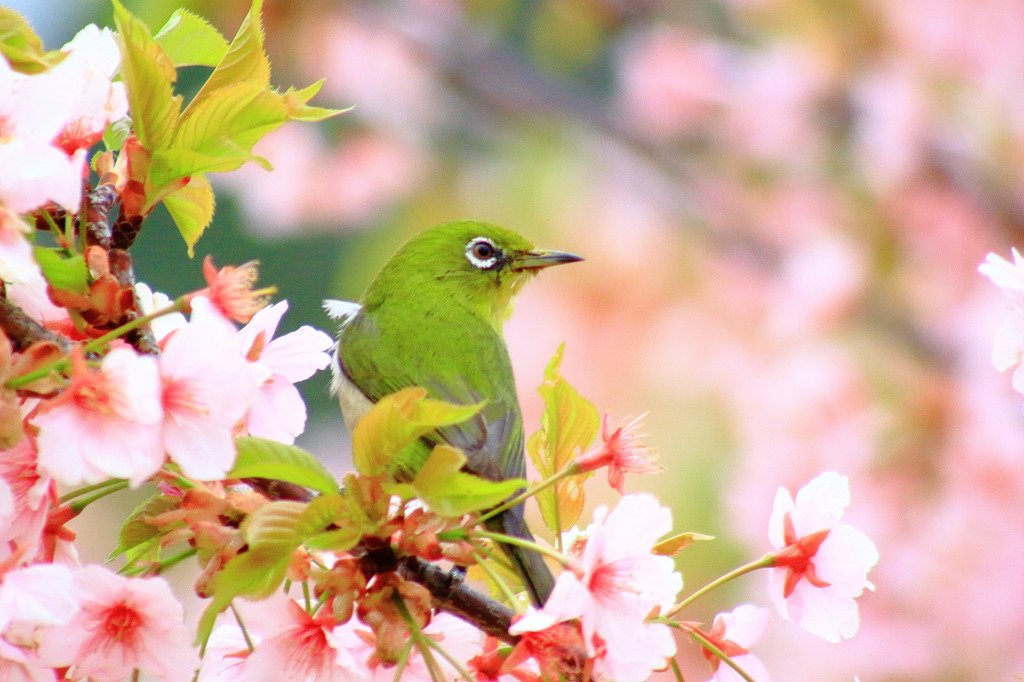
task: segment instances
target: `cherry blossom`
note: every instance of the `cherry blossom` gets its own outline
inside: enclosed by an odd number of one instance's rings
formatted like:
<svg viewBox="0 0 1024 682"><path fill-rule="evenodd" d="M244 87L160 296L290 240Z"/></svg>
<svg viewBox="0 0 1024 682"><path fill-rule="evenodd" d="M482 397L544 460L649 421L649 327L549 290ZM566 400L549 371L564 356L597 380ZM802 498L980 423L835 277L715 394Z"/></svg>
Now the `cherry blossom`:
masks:
<svg viewBox="0 0 1024 682"><path fill-rule="evenodd" d="M148 315L170 306L174 302L165 294L153 291L147 284L139 282L134 287L136 300L143 314ZM185 326L188 322L183 314L175 312L157 317L150 322L150 327L157 341L160 342L172 332Z"/></svg>
<svg viewBox="0 0 1024 682"><path fill-rule="evenodd" d="M71 156L79 149L87 149L100 140L108 123L125 117L128 107L124 84L110 82L119 69L120 52L112 31L107 28L101 29L94 25L88 25L60 49L68 55L49 72L49 77L60 81L63 104L69 113L67 121L54 141L55 145Z"/></svg>
<svg viewBox="0 0 1024 682"><path fill-rule="evenodd" d="M727 613L718 614L715 618L710 632L704 636L737 665L756 682L770 682L770 677L763 663L748 650L764 641L770 622L770 615L767 609L744 604ZM732 667L725 663L709 650L705 649L704 654L711 664L713 674L710 682L742 682L742 678Z"/></svg>
<svg viewBox="0 0 1024 682"><path fill-rule="evenodd" d="M72 583L72 572L65 566L58 564L33 564L8 570L0 575L0 634L13 625L47 626L66 623L74 616L79 604Z"/></svg>
<svg viewBox="0 0 1024 682"><path fill-rule="evenodd" d="M57 667L73 666L73 678L87 678L95 682L120 682L137 669L144 674L158 677L165 682L190 682L199 663L198 655L191 645L191 635L183 623L183 610L165 581L159 578L144 579L123 577L97 566L86 566L74 575L74 585L81 609L69 623L48 627L41 635L39 657L49 665Z"/></svg>
<svg viewBox="0 0 1024 682"><path fill-rule="evenodd" d="M269 632L264 640L257 644L247 659L240 679L246 682L304 682L311 679L320 682L343 682L368 679L368 671L363 663L359 663L344 640L335 635L336 624L330 609L324 609L318 616L311 616L295 602L288 601L283 616L278 622L276 632Z"/></svg>
<svg viewBox="0 0 1024 682"><path fill-rule="evenodd" d="M635 473L650 474L664 472L653 452L639 441L643 437L636 433L641 418L626 422L613 431L609 430L609 420L607 414L602 419L601 435L602 445L577 458L576 463L583 471L592 471L604 466L608 467L608 484L622 494L624 490L624 473Z"/></svg>
<svg viewBox="0 0 1024 682"><path fill-rule="evenodd" d="M810 632L832 642L853 636L860 625L856 599L866 589L874 589L866 575L878 560L878 552L873 542L859 530L839 522L850 500L848 479L834 472L827 472L818 476L799 490L795 501L785 487L778 490L769 523L769 538L776 551L773 567L769 569L769 593L781 614Z"/></svg>
<svg viewBox="0 0 1024 682"><path fill-rule="evenodd" d="M314 372L326 368L331 361L327 351L333 344L333 340L322 331L306 326L277 338L273 338L280 320L289 307L285 300L256 312L249 324L238 332L239 341L248 360L259 389L246 418L248 433L290 444L304 430L306 419L306 405L293 383L309 378Z"/></svg>
<svg viewBox="0 0 1024 682"><path fill-rule="evenodd" d="M103 359L99 369L90 369L79 351L73 352L71 383L60 395L42 405L33 420L39 429L38 446L40 468L64 484L96 483L112 477L127 478L135 487L158 471L164 460L159 427L162 418L158 370L155 358L140 355L123 344L110 351Z"/></svg>
<svg viewBox="0 0 1024 682"><path fill-rule="evenodd" d="M0 544L12 543L18 547L29 547L39 542L50 506L50 498L55 496L55 485L51 477L40 472L38 466L38 454L35 447L35 439L26 434L16 445L0 452L0 483L4 484L11 495L11 508L8 517L0 520Z"/></svg>
<svg viewBox="0 0 1024 682"><path fill-rule="evenodd" d="M192 302L192 317L189 324L173 333L167 341L159 361L164 419L162 433L163 444L171 460L180 466L184 475L200 480L221 479L233 466L235 455L233 429L250 405L256 390L248 365L241 356L235 335L206 298L197 296Z"/></svg>
<svg viewBox="0 0 1024 682"><path fill-rule="evenodd" d="M682 586L682 579L671 558L650 554L657 540L671 529L671 513L651 495L624 496L610 513L605 506L594 511L594 521L584 534L587 540L575 542L580 567L575 571L566 570L558 576L554 589L543 609L532 609L509 629L514 633L543 630L557 623L580 618L589 655L596 657L594 672L599 679L617 680L644 679L654 670L662 668L675 652L675 643L667 625L645 622L653 609L667 607Z"/></svg>
<svg viewBox="0 0 1024 682"><path fill-rule="evenodd" d="M203 263L203 274L208 286L194 295L207 297L224 317L240 323L248 323L255 313L267 305L266 295L272 292L272 289L254 291L253 287L258 277L257 262L252 261L239 266L226 266L218 270L215 266L211 256L207 256Z"/></svg>

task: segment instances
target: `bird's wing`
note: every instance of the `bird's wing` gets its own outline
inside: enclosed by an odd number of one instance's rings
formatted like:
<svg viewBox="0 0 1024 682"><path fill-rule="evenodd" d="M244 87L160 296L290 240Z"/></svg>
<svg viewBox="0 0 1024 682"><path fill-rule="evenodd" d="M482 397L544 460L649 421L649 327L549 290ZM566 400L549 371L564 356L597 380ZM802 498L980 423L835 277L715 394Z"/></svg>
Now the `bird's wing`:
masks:
<svg viewBox="0 0 1024 682"><path fill-rule="evenodd" d="M484 403L482 409L467 421L440 430L423 438L429 446L444 442L462 450L468 458L467 468L478 475L498 480L525 476L522 423L510 364L504 344L495 332L497 342L484 344L478 352L454 357L449 348L424 347L418 330L399 324L378 324L371 315L359 314L349 321L339 337L338 359L340 368L351 382L372 402L410 386L421 386L432 398L458 404Z"/></svg>

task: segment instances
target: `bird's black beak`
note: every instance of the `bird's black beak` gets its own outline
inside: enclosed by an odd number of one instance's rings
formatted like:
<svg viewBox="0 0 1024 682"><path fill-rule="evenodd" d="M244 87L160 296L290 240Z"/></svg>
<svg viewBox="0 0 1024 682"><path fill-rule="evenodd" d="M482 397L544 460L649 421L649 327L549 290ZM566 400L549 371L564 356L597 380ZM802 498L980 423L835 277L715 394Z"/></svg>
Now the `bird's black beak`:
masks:
<svg viewBox="0 0 1024 682"><path fill-rule="evenodd" d="M537 270L561 264L583 261L582 257L571 253L559 251L540 249L536 249L525 252L516 255L512 265L515 270Z"/></svg>

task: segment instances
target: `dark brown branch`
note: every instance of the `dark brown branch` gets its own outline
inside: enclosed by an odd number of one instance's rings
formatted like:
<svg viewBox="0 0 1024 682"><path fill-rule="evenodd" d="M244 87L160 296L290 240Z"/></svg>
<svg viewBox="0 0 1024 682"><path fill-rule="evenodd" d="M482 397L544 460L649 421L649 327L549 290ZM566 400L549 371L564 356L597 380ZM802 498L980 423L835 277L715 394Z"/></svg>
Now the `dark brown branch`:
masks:
<svg viewBox="0 0 1024 682"><path fill-rule="evenodd" d="M385 558L381 551L368 548L366 552L367 559L362 563L372 566L371 572L382 572L396 570L404 578L421 584L431 593L435 607L445 611L473 625L485 633L513 645L519 638L508 633L513 614L512 610L499 602L473 589L460 579L436 565L415 557L407 557L397 560L389 553ZM245 478L244 482L275 500L285 499L307 502L313 499L313 493L306 488L286 482L262 478Z"/></svg>
<svg viewBox="0 0 1024 682"><path fill-rule="evenodd" d="M509 634L508 630L512 622L513 612L510 608L474 590L460 579L436 565L414 557L407 557L400 562L398 572L403 578L419 583L428 589L433 597L435 606L475 626L486 634L511 644L515 644L519 638Z"/></svg>
<svg viewBox="0 0 1024 682"><path fill-rule="evenodd" d="M32 318L19 307L7 299L5 295L0 300L0 326L9 338L15 351L22 352L37 341L49 341L58 345L62 351L69 352L71 348L70 340L47 329L41 324Z"/></svg>
<svg viewBox="0 0 1024 682"><path fill-rule="evenodd" d="M88 245L97 245L109 251L112 244L112 232L109 222L109 212L119 198L114 186L109 184L99 186L86 194L84 215L86 239Z"/></svg>
<svg viewBox="0 0 1024 682"><path fill-rule="evenodd" d="M108 255L110 271L122 288L130 290L134 301L133 310L127 311L125 318L119 323L124 324L129 322L141 315L141 310L134 290L135 278L130 254L127 250L116 248L111 248ZM149 324L126 333L125 340L137 349L141 353L153 355L159 355L160 349Z"/></svg>

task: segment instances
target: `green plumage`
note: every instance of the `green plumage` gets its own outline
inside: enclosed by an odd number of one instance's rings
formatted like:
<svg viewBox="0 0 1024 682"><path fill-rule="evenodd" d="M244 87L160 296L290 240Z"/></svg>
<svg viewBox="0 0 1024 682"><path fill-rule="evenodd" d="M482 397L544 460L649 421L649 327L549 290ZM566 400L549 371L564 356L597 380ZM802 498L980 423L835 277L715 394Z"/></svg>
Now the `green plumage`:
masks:
<svg viewBox="0 0 1024 682"><path fill-rule="evenodd" d="M436 443L447 443L462 450L468 458L467 470L495 481L525 476L523 427L511 365L500 329L521 286L537 271L550 265L581 260L571 254L538 250L518 234L493 225L472 221L460 221L438 225L409 240L385 265L363 294L362 307L340 331L336 382L347 422L352 427L371 403L408 386L422 386L432 398L460 404L485 403L479 413L466 422L431 433L398 455L388 470L399 480L412 479ZM535 602L543 603L552 588L552 576L539 555L510 546L504 548L518 566ZM509 534L530 538L520 507L498 516L487 526Z"/></svg>

